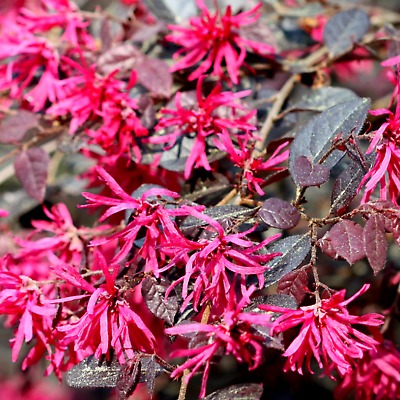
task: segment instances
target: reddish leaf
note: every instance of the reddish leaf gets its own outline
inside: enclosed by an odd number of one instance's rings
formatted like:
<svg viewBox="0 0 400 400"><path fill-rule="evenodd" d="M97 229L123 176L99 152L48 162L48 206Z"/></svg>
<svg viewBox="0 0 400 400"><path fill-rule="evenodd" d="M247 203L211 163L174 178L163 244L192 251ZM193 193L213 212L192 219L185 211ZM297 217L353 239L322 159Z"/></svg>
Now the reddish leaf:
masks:
<svg viewBox="0 0 400 400"><path fill-rule="evenodd" d="M144 301L151 312L157 317L165 321L172 326L174 323L174 319L179 309L179 306L177 296L173 289L167 299L165 299L165 294L171 283L167 279L162 277L158 280L152 277L149 277L142 281L142 293Z"/></svg>
<svg viewBox="0 0 400 400"><path fill-rule="evenodd" d="M280 199L276 198L268 198L263 204L259 212L258 211L258 216L267 224L273 227L283 229L288 229L292 228L298 224L300 220L301 216L299 211L295 207L288 203Z"/></svg>
<svg viewBox="0 0 400 400"><path fill-rule="evenodd" d="M90 355L72 368L67 373L67 385L78 388L88 388L111 387L115 387L117 383L121 367L114 353L109 361L104 356L100 359L95 358L94 355Z"/></svg>
<svg viewBox="0 0 400 400"><path fill-rule="evenodd" d="M293 296L296 300L299 305L304 298L307 292L308 281L308 277L307 273L303 270L295 270L287 274L279 281L277 289L277 293L282 294Z"/></svg>
<svg viewBox="0 0 400 400"><path fill-rule="evenodd" d="M313 164L309 158L305 156L300 156L295 160L293 169L297 185L306 187L313 186L317 186L321 185L326 182L329 178L329 169L323 165Z"/></svg>
<svg viewBox="0 0 400 400"><path fill-rule="evenodd" d="M107 75L113 72L118 69L119 71L118 76L121 78L128 78L131 76L132 70L141 58L145 57L138 48L131 44L126 43L113 48L112 48L104 53L100 56L97 62L97 69L101 74Z"/></svg>
<svg viewBox="0 0 400 400"><path fill-rule="evenodd" d="M50 161L49 155L41 148L32 148L22 152L16 157L14 164L15 172L17 177L26 191L31 197L40 202L43 202L45 193L48 169Z"/></svg>
<svg viewBox="0 0 400 400"><path fill-rule="evenodd" d="M102 49L103 53L109 51L111 48L113 40L112 33L112 29L110 20L108 18L104 18L101 23L100 32L100 38L102 45Z"/></svg>
<svg viewBox="0 0 400 400"><path fill-rule="evenodd" d="M5 117L0 126L0 143L16 143L21 141L24 137L26 132L30 129L34 127L38 126L38 115L32 112L24 110L19 110L16 114L9 116Z"/></svg>
<svg viewBox="0 0 400 400"><path fill-rule="evenodd" d="M326 24L324 28L323 35L324 41L329 50L332 57L337 57L352 48L353 44L361 39L369 29L370 23L368 14L363 10L354 8L342 11L333 16Z"/></svg>
<svg viewBox="0 0 400 400"><path fill-rule="evenodd" d="M338 260L343 260L333 247L332 242L330 231L329 231L325 233L325 234L322 238L318 240L317 244L325 254L326 254L333 259Z"/></svg>
<svg viewBox="0 0 400 400"><path fill-rule="evenodd" d="M143 58L136 66L137 78L140 83L153 94L159 97L163 97L168 98L171 96L172 84L173 82L172 75L169 71L168 65L163 60L157 59Z"/></svg>
<svg viewBox="0 0 400 400"><path fill-rule="evenodd" d="M239 384L228 387L217 391L212 393L204 398L204 400L230 400L234 399L251 400L258 400L261 398L263 390L262 385L256 384L250 383L252 384Z"/></svg>
<svg viewBox="0 0 400 400"><path fill-rule="evenodd" d="M379 273L385 266L386 258L387 254L388 246L386 238L385 229L384 223L382 217L376 214L372 214L368 220L365 226L363 231L365 252L368 260L373 270L375 275Z"/></svg>
<svg viewBox="0 0 400 400"><path fill-rule="evenodd" d="M362 259L365 255L363 236L363 228L355 222L344 220L334 225L330 232L331 239L334 250L351 265Z"/></svg>
<svg viewBox="0 0 400 400"><path fill-rule="evenodd" d="M331 212L336 213L340 210L348 205L356 195L359 186L363 177L365 176L366 172L358 162L352 161L347 167L339 176L336 181L333 187L331 198Z"/></svg>
<svg viewBox="0 0 400 400"><path fill-rule="evenodd" d="M118 376L118 381L116 385L116 389L118 397L118 400L125 400L129 398L133 393L136 388L137 384L139 383L139 379L141 374L141 362L140 357L137 356L130 360L125 364L121 368L120 372Z"/></svg>

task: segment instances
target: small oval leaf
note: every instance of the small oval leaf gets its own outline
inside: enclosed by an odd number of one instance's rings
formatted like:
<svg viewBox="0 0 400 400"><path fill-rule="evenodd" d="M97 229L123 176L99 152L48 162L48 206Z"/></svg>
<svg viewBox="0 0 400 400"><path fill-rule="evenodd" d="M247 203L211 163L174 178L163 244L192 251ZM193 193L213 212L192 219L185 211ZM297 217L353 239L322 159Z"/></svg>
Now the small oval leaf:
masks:
<svg viewBox="0 0 400 400"><path fill-rule="evenodd" d="M263 390L262 385L258 384L236 384L238 385L233 385L227 388L222 389L212 393L204 398L204 400L230 400L234 399L251 400L260 400Z"/></svg>
<svg viewBox="0 0 400 400"><path fill-rule="evenodd" d="M143 86L156 96L160 97L169 98L171 95L173 80L172 75L169 71L168 66L165 61L158 59L144 58L144 56L136 66L137 79Z"/></svg>
<svg viewBox="0 0 400 400"><path fill-rule="evenodd" d="M360 131L363 125L369 109L370 100L360 98L350 101L340 103L328 109L309 121L296 135L291 147L289 161L289 167L292 178L297 185L294 163L301 156L308 157L313 164L317 164L325 155L331 147L333 140L340 135L341 140L347 138L353 129L355 136ZM346 152L336 149L321 164L330 169L334 167L341 159Z"/></svg>
<svg viewBox="0 0 400 400"><path fill-rule="evenodd" d="M346 207L356 195L359 186L366 172L362 166L358 162L352 161L347 167L339 176L335 182L332 192L331 199L331 213L336 213L342 208Z"/></svg>
<svg viewBox="0 0 400 400"><path fill-rule="evenodd" d="M17 143L21 141L24 137L26 132L30 129L37 126L39 120L38 115L32 112L25 110L20 110L15 114L10 116L6 116L2 121L0 127L0 143Z"/></svg>
<svg viewBox="0 0 400 400"><path fill-rule="evenodd" d="M268 265L271 268L264 272L265 280L264 288L277 282L285 275L298 267L309 253L311 249L311 241L308 233L303 235L295 235L287 237L277 242L267 250L271 253L277 252L283 254L274 258Z"/></svg>
<svg viewBox="0 0 400 400"><path fill-rule="evenodd" d="M293 296L296 300L299 305L306 295L308 287L308 274L304 270L298 269L287 274L279 281L277 289L277 293Z"/></svg>
<svg viewBox="0 0 400 400"><path fill-rule="evenodd" d="M342 257L351 265L362 259L365 255L363 236L363 228L355 222L347 220L343 220L334 225L330 230L330 234L332 245L337 254Z"/></svg>
<svg viewBox="0 0 400 400"><path fill-rule="evenodd" d="M263 204L261 208L258 213L258 215L264 222L272 227L283 229L289 229L295 227L299 223L301 216L300 212L296 208L290 204L278 198L268 198Z"/></svg>
<svg viewBox="0 0 400 400"><path fill-rule="evenodd" d="M326 182L329 178L329 169L323 165L313 164L309 158L304 156L301 156L295 160L293 169L296 183L300 186L306 187L315 186L319 186Z"/></svg>
<svg viewBox="0 0 400 400"><path fill-rule="evenodd" d="M365 34L368 31L370 23L368 14L360 9L351 9L340 12L331 18L325 25L323 34L324 42L328 48L332 57L336 57L344 53L352 48L354 43L359 41Z"/></svg>
<svg viewBox="0 0 400 400"><path fill-rule="evenodd" d="M141 373L141 361L139 356L137 356L127 362L122 366L118 375L118 381L116 385L118 400L125 400L129 398L133 393L137 386Z"/></svg>
<svg viewBox="0 0 400 400"><path fill-rule="evenodd" d="M46 185L48 170L50 162L50 157L42 148L36 147L38 148L31 148L25 151L22 151L16 158L14 162L15 174L28 194L30 196L39 202L43 202L45 194Z"/></svg>
<svg viewBox="0 0 400 400"><path fill-rule="evenodd" d="M376 276L385 266L388 248L388 244L386 238L384 222L382 216L375 214L371 214L364 228L363 232L365 253L373 271Z"/></svg>
<svg viewBox="0 0 400 400"><path fill-rule="evenodd" d="M177 295L173 289L166 300L165 294L171 283L166 278L162 277L158 280L152 277L149 277L143 280L142 285L142 295L147 306L152 314L168 323L171 327L174 323L174 319L179 309L179 305Z"/></svg>

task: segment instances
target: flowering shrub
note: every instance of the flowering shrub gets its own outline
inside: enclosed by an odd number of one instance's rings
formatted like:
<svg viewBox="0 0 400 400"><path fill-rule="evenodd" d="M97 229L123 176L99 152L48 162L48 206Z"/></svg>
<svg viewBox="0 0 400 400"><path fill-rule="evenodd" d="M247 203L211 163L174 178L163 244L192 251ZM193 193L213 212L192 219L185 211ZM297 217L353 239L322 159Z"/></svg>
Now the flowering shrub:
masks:
<svg viewBox="0 0 400 400"><path fill-rule="evenodd" d="M269 398L314 398L308 385L321 386L335 399L400 399L399 305L400 183L399 30L389 23L399 21L400 10L388 10L372 2L349 9L343 2L292 0L224 6L198 1L143 3L139 0L115 0L109 9L91 11L68 0L21 0L0 4L0 144L0 181L3 186L0 201L0 314L10 334L10 359L26 371L24 388L3 384L7 396L36 398L39 392L30 381L31 373L55 376L78 388L115 388L118 399L155 398L261 399L264 391ZM179 392L168 383L179 380Z"/></svg>

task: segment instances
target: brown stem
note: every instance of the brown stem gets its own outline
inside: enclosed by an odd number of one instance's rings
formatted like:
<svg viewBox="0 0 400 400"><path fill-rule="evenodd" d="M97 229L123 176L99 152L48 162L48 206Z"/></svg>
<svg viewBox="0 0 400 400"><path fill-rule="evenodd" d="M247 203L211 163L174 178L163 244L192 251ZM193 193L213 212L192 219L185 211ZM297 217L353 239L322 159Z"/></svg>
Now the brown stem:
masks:
<svg viewBox="0 0 400 400"><path fill-rule="evenodd" d="M299 80L299 75L292 75L286 82L280 90L269 113L258 135L261 136L261 140L257 142L253 152L254 159L266 152L264 147L267 140L268 135L273 126L276 119L283 105L293 88L295 83Z"/></svg>
<svg viewBox="0 0 400 400"><path fill-rule="evenodd" d="M234 188L218 203L215 205L218 206L225 205L238 193L237 188Z"/></svg>
<svg viewBox="0 0 400 400"><path fill-rule="evenodd" d="M181 384L179 392L178 400L185 400L187 390L187 386L186 377L189 375L190 371L189 369L185 369L181 378Z"/></svg>
<svg viewBox="0 0 400 400"><path fill-rule="evenodd" d="M206 303L204 310L201 321L202 324L207 324L209 319L212 306L212 304L210 300Z"/></svg>

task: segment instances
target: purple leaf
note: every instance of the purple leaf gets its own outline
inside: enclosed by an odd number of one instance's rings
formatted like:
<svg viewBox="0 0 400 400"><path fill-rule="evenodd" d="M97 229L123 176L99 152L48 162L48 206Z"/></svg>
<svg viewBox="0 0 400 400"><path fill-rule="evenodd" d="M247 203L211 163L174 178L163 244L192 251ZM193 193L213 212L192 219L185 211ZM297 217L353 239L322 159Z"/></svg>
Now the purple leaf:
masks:
<svg viewBox="0 0 400 400"><path fill-rule="evenodd" d="M278 252L283 254L278 256L268 263L269 269L264 272L265 280L264 287L267 287L277 282L285 275L298 267L309 253L311 249L311 243L309 233L302 235L293 235L280 240L267 250L271 253Z"/></svg>
<svg viewBox="0 0 400 400"><path fill-rule="evenodd" d="M373 270L376 276L385 266L386 259L387 255L388 246L386 238L384 222L382 216L375 214L371 214L365 226L363 231L365 252L368 260Z"/></svg>
<svg viewBox="0 0 400 400"><path fill-rule="evenodd" d="M133 393L137 386L141 373L141 361L139 356L135 356L134 358L130 360L121 367L118 377L118 381L116 385L118 400L125 400L129 398Z"/></svg>
<svg viewBox="0 0 400 400"><path fill-rule="evenodd" d="M15 174L28 194L30 196L39 202L43 202L45 194L46 184L49 165L50 161L50 157L43 149L36 147L21 152L16 158L14 162Z"/></svg>
<svg viewBox="0 0 400 400"><path fill-rule="evenodd" d="M370 23L368 14L364 11L360 9L350 9L338 13L329 20L325 25L323 35L324 41L330 52L331 57L337 57L352 48L354 43L359 41L364 35L368 31Z"/></svg>
<svg viewBox="0 0 400 400"><path fill-rule="evenodd" d="M261 208L258 213L258 215L264 222L272 227L276 228L285 229L289 229L295 227L299 223L301 216L300 212L296 208L290 204L280 199L276 198L268 198L263 204Z"/></svg>
<svg viewBox="0 0 400 400"><path fill-rule="evenodd" d="M37 126L39 120L38 115L32 112L24 110L20 110L15 114L10 116L6 116L2 121L0 127L0 143L17 143L23 140L26 132L30 129Z"/></svg>
<svg viewBox="0 0 400 400"><path fill-rule="evenodd" d="M297 185L306 187L313 186L319 186L326 182L329 178L329 169L323 165L313 164L309 158L305 156L301 156L295 160L294 164L293 171Z"/></svg>
<svg viewBox="0 0 400 400"><path fill-rule="evenodd" d="M300 85L297 90L301 94L296 96L296 88L293 92L291 98L293 102L289 107L285 109L285 112L302 110L301 111L309 110L310 111L318 111L322 112L331 107L342 102L352 100L357 100L359 97L351 90L344 88L327 86L313 89L306 86Z"/></svg>
<svg viewBox="0 0 400 400"><path fill-rule="evenodd" d="M139 83L140 83L154 95L160 97L169 98L171 95L173 79L172 80L172 75L169 71L169 68L165 61L158 59L152 59L147 57L142 59L136 66L137 78Z"/></svg>
<svg viewBox="0 0 400 400"><path fill-rule="evenodd" d="M138 103L139 108L141 113L140 120L142 124L142 126L149 130L153 128L155 125L156 116L155 109L153 102L149 96L145 95L143 96L142 96Z"/></svg>
<svg viewBox="0 0 400 400"><path fill-rule="evenodd" d="M149 40L159 33L167 30L166 24L162 21L158 21L154 24L150 25L146 24L142 25L139 29L134 32L130 39L132 41L141 43Z"/></svg>
<svg viewBox="0 0 400 400"><path fill-rule="evenodd" d="M325 233L325 234L322 238L318 240L317 244L325 254L326 254L333 259L338 260L344 260L344 258L339 255L333 247L331 233L330 235L330 231L329 231Z"/></svg>
<svg viewBox="0 0 400 400"><path fill-rule="evenodd" d="M97 62L97 69L101 74L108 75L118 69L119 70L118 75L121 79L130 77L132 72L136 65L144 56L138 48L131 44L126 43L113 48L108 51L102 54L99 58Z"/></svg>
<svg viewBox="0 0 400 400"><path fill-rule="evenodd" d="M165 294L171 283L165 278L161 277L159 281L156 278L150 277L142 281L142 295L147 306L152 313L157 317L165 321L172 326L174 323L174 319L179 309L179 303L175 291L171 291L170 295L165 300Z"/></svg>
<svg viewBox="0 0 400 400"><path fill-rule="evenodd" d="M307 292L308 282L308 277L307 273L303 270L299 269L288 273L279 281L277 289L277 293L284 294L292 296L296 299L297 303L300 304L304 298Z"/></svg>
<svg viewBox="0 0 400 400"><path fill-rule="evenodd" d="M331 212L334 213L347 206L356 195L357 191L362 179L366 172L359 163L352 161L348 166L339 176L335 182L332 192L331 199Z"/></svg>
<svg viewBox="0 0 400 400"><path fill-rule="evenodd" d="M109 362L104 357L100 360L94 357L94 355L90 355L67 372L67 385L78 388L88 388L111 387L115 387L117 383L118 377L121 367L114 353L111 359Z"/></svg>
<svg viewBox="0 0 400 400"><path fill-rule="evenodd" d="M103 53L108 51L111 49L113 40L112 34L111 23L109 19L108 18L104 18L101 23L100 30L100 38L102 45L102 51Z"/></svg>
<svg viewBox="0 0 400 400"><path fill-rule="evenodd" d="M153 356L144 358L142 358L142 361L145 360L147 361L146 364L142 363L142 375L145 375L145 378L150 398L153 398L153 396L155 385L155 380L156 376L160 374L159 370L163 370L162 369L156 362L154 354ZM143 366L145 366L145 371L143 371Z"/></svg>
<svg viewBox="0 0 400 400"><path fill-rule="evenodd" d="M352 130L355 135L361 130L369 109L370 100L365 98L359 98L351 101L346 101L329 108L306 123L306 125L297 132L294 140L291 146L289 161L289 168L293 179L296 183L296 175L294 172L294 162L301 156L305 156L309 158L313 164L318 164L331 148L333 140L339 136L343 139L347 138L350 134ZM344 156L344 152L336 149L326 158L322 165L330 169L334 167L340 160Z"/></svg>
<svg viewBox="0 0 400 400"><path fill-rule="evenodd" d="M236 384L238 385L233 385L227 388L222 389L212 393L204 398L204 400L231 400L235 399L248 400L260 400L263 390L262 385L258 384Z"/></svg>
<svg viewBox="0 0 400 400"><path fill-rule="evenodd" d="M355 222L347 220L343 220L333 226L330 231L330 236L334 250L351 265L360 260L365 256L363 233L363 228Z"/></svg>

